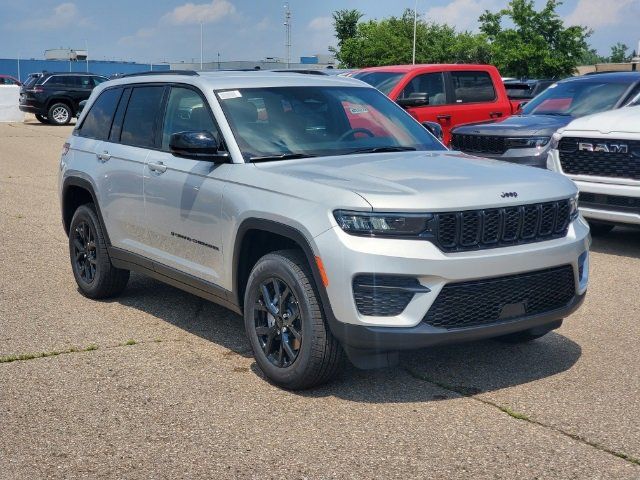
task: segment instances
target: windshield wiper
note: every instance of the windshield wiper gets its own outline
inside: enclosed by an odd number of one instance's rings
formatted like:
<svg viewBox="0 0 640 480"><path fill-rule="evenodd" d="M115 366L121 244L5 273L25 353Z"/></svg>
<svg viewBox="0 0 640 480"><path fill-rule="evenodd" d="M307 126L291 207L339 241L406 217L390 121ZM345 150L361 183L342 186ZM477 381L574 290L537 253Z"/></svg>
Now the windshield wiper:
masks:
<svg viewBox="0 0 640 480"><path fill-rule="evenodd" d="M250 157L249 160L253 162L267 161L274 160L282 160L293 159L308 158L316 156L315 155L299 153L284 153L282 154L259 156Z"/></svg>
<svg viewBox="0 0 640 480"><path fill-rule="evenodd" d="M344 154L372 153L394 152L407 151L415 151L416 149L415 147L405 146L382 146L378 147L375 147L352 150Z"/></svg>

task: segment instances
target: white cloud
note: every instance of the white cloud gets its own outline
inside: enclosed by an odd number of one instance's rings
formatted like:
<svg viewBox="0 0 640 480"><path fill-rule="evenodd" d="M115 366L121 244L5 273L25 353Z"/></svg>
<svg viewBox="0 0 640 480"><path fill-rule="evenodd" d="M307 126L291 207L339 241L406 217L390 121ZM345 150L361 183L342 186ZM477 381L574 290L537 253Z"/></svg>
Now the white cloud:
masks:
<svg viewBox="0 0 640 480"><path fill-rule="evenodd" d="M478 30L478 19L485 10L495 11L499 8L504 7L505 1L489 0L453 0L446 5L433 7L426 11L426 20L438 23L445 23L449 25L454 26L461 30Z"/></svg>
<svg viewBox="0 0 640 480"><path fill-rule="evenodd" d="M201 22L206 23L214 23L229 15L234 14L236 10L234 5L227 0L213 0L209 3L200 4L188 3L177 7L172 11L166 14L162 17L162 21L176 25L197 24Z"/></svg>
<svg viewBox="0 0 640 480"><path fill-rule="evenodd" d="M307 29L310 35L305 35L304 42L308 51L315 53L327 53L329 45L334 45L335 43L333 20L329 17L315 17L307 25Z"/></svg>
<svg viewBox="0 0 640 480"><path fill-rule="evenodd" d="M148 39L156 34L156 28L140 28L135 34L123 37L118 40L118 43L122 45L131 45L136 43L142 40Z"/></svg>
<svg viewBox="0 0 640 480"><path fill-rule="evenodd" d="M568 24L573 25L583 25L591 28L595 28L615 25L621 23L626 17L625 12L628 7L636 6L640 6L640 0L618 0L610 1L605 3L601 0L578 0L576 7L565 19Z"/></svg>
<svg viewBox="0 0 640 480"><path fill-rule="evenodd" d="M31 19L19 24L23 28L58 28L71 27L86 26L90 24L89 20L81 16L77 7L74 3L68 2L56 6L51 12L44 16Z"/></svg>

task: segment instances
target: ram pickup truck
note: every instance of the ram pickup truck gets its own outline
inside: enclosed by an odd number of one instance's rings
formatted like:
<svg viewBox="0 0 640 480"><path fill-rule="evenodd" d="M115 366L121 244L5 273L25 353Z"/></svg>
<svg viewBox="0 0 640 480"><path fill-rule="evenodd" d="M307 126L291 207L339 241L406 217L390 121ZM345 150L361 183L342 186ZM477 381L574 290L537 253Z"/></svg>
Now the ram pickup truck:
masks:
<svg viewBox="0 0 640 480"><path fill-rule="evenodd" d="M375 87L404 108L420 122L437 122L442 127L444 144L448 145L450 141L450 132L453 127L464 124L506 118L513 114L514 110L508 97L501 77L497 69L489 65L451 64L426 64L422 65L406 65L365 68L352 76Z"/></svg>
<svg viewBox="0 0 640 480"><path fill-rule="evenodd" d="M640 99L635 105L620 109L585 117L575 120L555 134L551 140L552 148L548 156L547 166L551 170L565 174L574 181L580 190L579 207L584 217L589 221L593 233L608 233L616 224L640 225Z"/></svg>

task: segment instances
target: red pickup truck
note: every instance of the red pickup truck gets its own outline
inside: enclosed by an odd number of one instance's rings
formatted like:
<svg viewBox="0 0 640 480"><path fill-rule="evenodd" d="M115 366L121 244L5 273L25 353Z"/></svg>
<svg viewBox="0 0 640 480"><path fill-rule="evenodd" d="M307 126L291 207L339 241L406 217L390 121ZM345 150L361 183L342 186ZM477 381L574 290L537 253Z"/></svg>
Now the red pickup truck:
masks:
<svg viewBox="0 0 640 480"><path fill-rule="evenodd" d="M443 131L443 142L449 145L451 128L463 124L487 121L507 117L514 113L514 108L510 102L500 75L495 67L488 65L456 64L426 64L424 65L404 65L367 68L359 71L352 76L372 85L398 103L420 122L430 121L439 123Z"/></svg>

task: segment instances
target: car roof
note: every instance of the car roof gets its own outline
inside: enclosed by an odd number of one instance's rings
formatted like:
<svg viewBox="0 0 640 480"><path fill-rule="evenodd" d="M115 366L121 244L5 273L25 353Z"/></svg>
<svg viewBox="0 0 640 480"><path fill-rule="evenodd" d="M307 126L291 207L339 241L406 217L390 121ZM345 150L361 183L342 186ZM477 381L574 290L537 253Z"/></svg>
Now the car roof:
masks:
<svg viewBox="0 0 640 480"><path fill-rule="evenodd" d="M407 65L398 65L374 67L368 67L357 71L356 73L382 72L407 73L412 71L421 70L460 70L479 69L483 70L488 69L494 69L494 66L485 64L415 64L417 65L409 64Z"/></svg>
<svg viewBox="0 0 640 480"><path fill-rule="evenodd" d="M167 71L156 75L148 73L141 75L132 75L125 77L113 79L104 83L100 86L125 85L136 83L183 83L196 85L202 88L221 89L230 89L289 86L354 86L374 88L359 80L348 77L321 75L313 75L291 72L261 71L226 71L198 72L198 74L173 74Z"/></svg>
<svg viewBox="0 0 640 480"><path fill-rule="evenodd" d="M105 75L90 73L92 72L44 72L41 74L29 74L32 75L51 76L55 75L76 76L94 76L105 77L106 79Z"/></svg>
<svg viewBox="0 0 640 480"><path fill-rule="evenodd" d="M587 75L572 77L559 81L558 83L587 81L588 82L603 80L609 81L613 83L631 83L640 81L640 72L611 72L609 73L600 73L596 75Z"/></svg>

